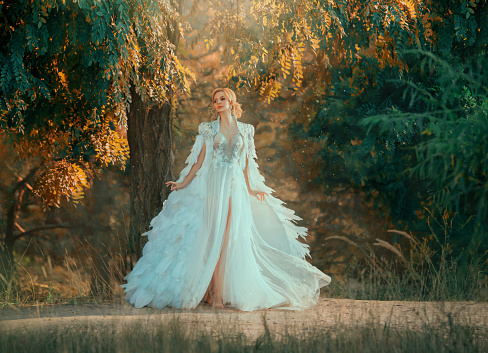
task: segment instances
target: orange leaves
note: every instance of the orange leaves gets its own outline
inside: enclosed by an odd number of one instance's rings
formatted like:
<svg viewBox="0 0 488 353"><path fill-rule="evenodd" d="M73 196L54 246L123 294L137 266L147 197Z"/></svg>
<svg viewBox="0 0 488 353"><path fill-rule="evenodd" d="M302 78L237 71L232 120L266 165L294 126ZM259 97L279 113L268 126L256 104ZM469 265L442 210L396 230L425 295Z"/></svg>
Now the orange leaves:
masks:
<svg viewBox="0 0 488 353"><path fill-rule="evenodd" d="M66 197L69 201L71 198L74 203L78 203L84 196L84 189L88 187L87 175L84 169L79 165L75 163L70 163L65 160L55 162L50 168L45 169L37 179L34 189L34 193L40 197L45 207L50 207L54 206L59 207L62 197Z"/></svg>
<svg viewBox="0 0 488 353"><path fill-rule="evenodd" d="M290 54L288 48L283 48L280 55L279 60L281 68L281 71L284 79L286 79L287 75L290 75L291 65L291 59Z"/></svg>
<svg viewBox="0 0 488 353"><path fill-rule="evenodd" d="M422 22L425 29L424 36L427 42L433 43L435 39L434 37L434 33L432 29L432 23L433 19L431 17L427 12L422 18Z"/></svg>
<svg viewBox="0 0 488 353"><path fill-rule="evenodd" d="M232 67L227 72L227 83L235 87L254 87L265 101L269 101L280 92L291 92L298 95L307 92L313 92L315 87L324 83L329 75L331 66L341 66L345 68L341 74L341 79L348 80L349 68L366 59L378 63L378 68L395 67L401 71L407 69L400 53L422 40L417 39L424 29L420 24L426 9L420 6L420 0L392 0L339 2L332 0L301 0L291 1L261 0L252 2L248 14L244 8L239 8L239 13L245 21L252 17L251 22L245 25L258 24L259 33L236 26L220 27L220 33L227 33L231 28L234 36L232 42L225 41L227 52L236 53L232 58ZM374 79L359 75L347 82L353 95L360 95Z"/></svg>
<svg viewBox="0 0 488 353"><path fill-rule="evenodd" d="M358 66L354 66L352 72L352 76L347 79L349 84L349 88L353 89L351 96L360 96L364 91L367 84L369 80L366 73L361 70L360 70Z"/></svg>
<svg viewBox="0 0 488 353"><path fill-rule="evenodd" d="M237 77L243 76L248 78L247 82L255 84L261 93L261 97L267 101L273 98L287 82L292 81L293 85L287 84L297 92L303 85L305 67L309 65L320 50L323 35L327 35L334 19L328 11L337 6L334 1L326 2L331 9L327 10L324 6L324 1L318 0L301 0L293 2L270 0L264 0L251 3L250 14L264 29L257 43L252 43L249 51L245 53L241 52L232 65L232 69L228 71L227 78L231 84L241 80ZM265 67L268 74L263 73ZM321 18L318 22L317 15ZM317 23L320 28L316 27ZM249 45L246 41L245 45Z"/></svg>
<svg viewBox="0 0 488 353"><path fill-rule="evenodd" d="M260 1L255 1L251 2L250 12L257 22L261 24L265 28L271 28L278 25L278 21L283 13L288 10L285 6L285 2L278 0L262 0Z"/></svg>
<svg viewBox="0 0 488 353"><path fill-rule="evenodd" d="M67 149L69 148L69 134L63 131L57 131L49 127L47 128L37 127L28 132L27 136L20 137L20 135L13 134L14 141L11 146L20 159L27 160L34 158L41 160L48 160L57 156L60 150ZM45 125L53 125L48 123Z"/></svg>
<svg viewBox="0 0 488 353"><path fill-rule="evenodd" d="M323 20L322 22L323 26L321 29L321 31L322 35L323 35L329 31L331 26L332 20L330 15L328 12L324 11L323 14Z"/></svg>
<svg viewBox="0 0 488 353"><path fill-rule="evenodd" d="M416 18L418 13L417 4L415 1L411 0L405 0L401 1L406 9L407 9L408 13L412 19L414 19Z"/></svg>
<svg viewBox="0 0 488 353"><path fill-rule="evenodd" d="M96 157L104 166L108 166L110 164L119 165L125 170L125 163L129 157L129 147L127 139L121 135L118 131L111 128L116 126L116 122L108 119L106 119L102 124L102 128L96 133L91 136L91 141L97 153Z"/></svg>
<svg viewBox="0 0 488 353"><path fill-rule="evenodd" d="M281 83L273 79L270 79L263 83L260 89L260 95L267 100L268 104L273 100L277 98L280 92L282 87Z"/></svg>
<svg viewBox="0 0 488 353"><path fill-rule="evenodd" d="M57 70L58 75L60 79L61 84L67 89L68 88L68 84L66 74L60 70Z"/></svg>
<svg viewBox="0 0 488 353"><path fill-rule="evenodd" d="M212 47L214 46L214 40L212 39L204 39L204 43L207 50L208 50Z"/></svg>
<svg viewBox="0 0 488 353"><path fill-rule="evenodd" d="M428 10L422 17L422 24L424 28L424 37L428 43L434 44L436 40L437 36L433 29L432 25L436 23L439 24L444 21L444 15L441 15L432 10ZM449 9L445 12L451 17L454 13ZM426 5L429 6L429 4Z"/></svg>

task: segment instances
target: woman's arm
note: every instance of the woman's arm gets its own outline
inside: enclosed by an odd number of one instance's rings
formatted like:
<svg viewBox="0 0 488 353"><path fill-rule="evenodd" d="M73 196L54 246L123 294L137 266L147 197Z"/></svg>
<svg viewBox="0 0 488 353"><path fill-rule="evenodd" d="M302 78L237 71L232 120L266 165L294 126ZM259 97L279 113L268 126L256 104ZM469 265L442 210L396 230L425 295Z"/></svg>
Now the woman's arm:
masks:
<svg viewBox="0 0 488 353"><path fill-rule="evenodd" d="M205 158L206 152L206 145L205 140L202 147L197 160L189 172L181 183L179 183L172 181L167 182L166 185L167 186L171 185L171 191L176 190L182 189L189 185L202 165Z"/></svg>
<svg viewBox="0 0 488 353"><path fill-rule="evenodd" d="M249 160L247 155L246 157L246 163L244 171L245 182L246 182L248 192L251 194L252 191L251 188L249 180Z"/></svg>
<svg viewBox="0 0 488 353"><path fill-rule="evenodd" d="M247 156L246 157L246 165L243 171L247 187L248 193L252 196L256 197L258 200L263 201L266 194L267 196L268 194L264 192L256 191L252 190L250 185L249 178L249 160Z"/></svg>

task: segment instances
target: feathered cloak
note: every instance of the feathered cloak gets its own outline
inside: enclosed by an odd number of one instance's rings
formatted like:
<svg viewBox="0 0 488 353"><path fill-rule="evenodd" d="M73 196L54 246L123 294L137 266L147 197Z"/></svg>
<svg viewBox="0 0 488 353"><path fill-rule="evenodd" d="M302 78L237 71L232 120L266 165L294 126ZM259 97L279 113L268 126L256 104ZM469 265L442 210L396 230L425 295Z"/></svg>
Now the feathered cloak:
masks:
<svg viewBox="0 0 488 353"><path fill-rule="evenodd" d="M150 223L151 230L143 234L149 238L143 250L143 254L131 273L126 276L127 284L122 285L127 293L127 300L137 307L150 306L160 308L167 306L178 308L193 308L198 305L206 291L222 247L222 239L209 237L201 232L205 225L204 212L207 195L207 181L212 160L214 136L219 132L220 118L209 122L204 122L199 125L199 133L177 181L182 182L196 162L205 142L206 152L204 162L189 185L181 190L171 192L163 204L163 209ZM320 287L330 284L330 278L304 260L309 253L309 247L298 240L307 236L307 228L295 225L295 221L300 220L294 211L284 206L284 202L272 195L273 189L265 185L265 179L258 170L257 157L254 144L254 127L236 120L238 129L244 139L244 150L247 157L241 159L239 170L244 171L246 158L248 160L249 180L251 189L268 193L263 202L249 196L249 203L256 232L259 236L252 241L262 256L259 266L261 273L265 267L269 277L265 279L263 285L274 289L280 293L261 302L245 298L242 303L231 303L243 310L253 310L272 306L281 307L272 301L282 301L288 304L282 308L291 309L302 309L312 305L317 301ZM283 280L283 276L288 276L286 271L296 273L294 278ZM260 280L252 276L249 283ZM276 285L285 281L287 285ZM238 294L234 294L232 298L238 298ZM282 290L279 286L287 287Z"/></svg>

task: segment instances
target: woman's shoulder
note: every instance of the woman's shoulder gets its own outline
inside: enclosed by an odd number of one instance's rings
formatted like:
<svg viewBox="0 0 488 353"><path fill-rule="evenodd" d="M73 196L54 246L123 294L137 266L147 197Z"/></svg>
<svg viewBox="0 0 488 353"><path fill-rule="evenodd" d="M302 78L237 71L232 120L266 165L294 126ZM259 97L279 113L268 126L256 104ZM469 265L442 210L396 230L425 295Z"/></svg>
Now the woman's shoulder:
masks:
<svg viewBox="0 0 488 353"><path fill-rule="evenodd" d="M199 134L206 136L208 135L212 135L213 128L212 124L216 121L215 120L213 121L205 121L200 123L198 127L198 130ZM238 122L240 125L242 130L246 133L251 137L254 136L255 129L253 125L249 123L239 122Z"/></svg>
<svg viewBox="0 0 488 353"><path fill-rule="evenodd" d="M242 126L244 126L246 132L252 137L254 135L255 129L253 125L249 123L242 123L241 121Z"/></svg>
<svg viewBox="0 0 488 353"><path fill-rule="evenodd" d="M206 122L201 122L198 127L198 130L199 134L206 135L208 135L211 131L211 122L205 121Z"/></svg>

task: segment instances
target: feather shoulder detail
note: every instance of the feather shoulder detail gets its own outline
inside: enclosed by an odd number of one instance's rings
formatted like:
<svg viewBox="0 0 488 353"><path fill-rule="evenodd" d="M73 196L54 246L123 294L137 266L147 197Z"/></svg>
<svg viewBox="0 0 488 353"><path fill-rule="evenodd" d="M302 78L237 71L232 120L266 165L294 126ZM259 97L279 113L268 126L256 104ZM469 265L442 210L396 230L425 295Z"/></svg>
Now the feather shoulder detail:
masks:
<svg viewBox="0 0 488 353"><path fill-rule="evenodd" d="M198 129L198 133L203 136L204 139L208 139L208 138L212 137L212 127L210 122L202 122L201 124L200 122Z"/></svg>

